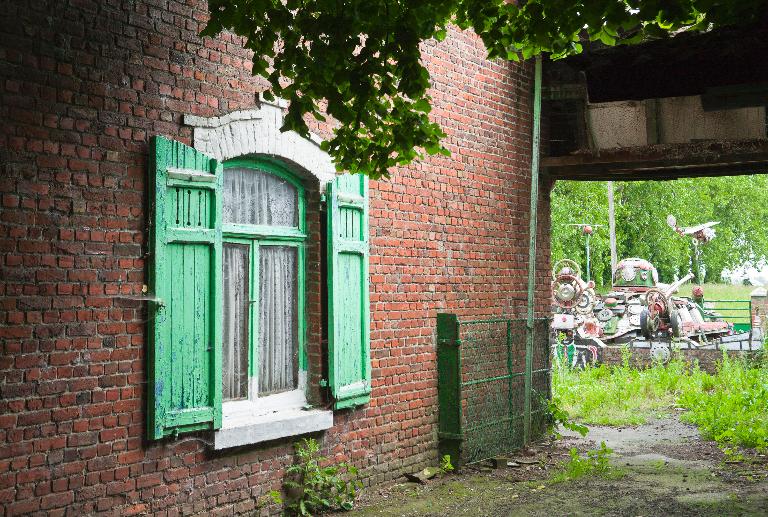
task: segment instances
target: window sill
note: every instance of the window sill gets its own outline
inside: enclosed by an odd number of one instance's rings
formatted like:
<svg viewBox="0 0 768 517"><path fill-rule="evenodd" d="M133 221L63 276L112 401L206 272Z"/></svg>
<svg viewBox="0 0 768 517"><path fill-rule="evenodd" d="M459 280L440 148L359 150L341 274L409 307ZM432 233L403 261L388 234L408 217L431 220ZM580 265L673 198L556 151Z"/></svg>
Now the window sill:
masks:
<svg viewBox="0 0 768 517"><path fill-rule="evenodd" d="M237 415L225 416L222 427L214 435L214 448L218 450L257 443L314 432L326 430L333 426L333 412L328 410L304 410L298 409L288 409L255 417L247 418Z"/></svg>

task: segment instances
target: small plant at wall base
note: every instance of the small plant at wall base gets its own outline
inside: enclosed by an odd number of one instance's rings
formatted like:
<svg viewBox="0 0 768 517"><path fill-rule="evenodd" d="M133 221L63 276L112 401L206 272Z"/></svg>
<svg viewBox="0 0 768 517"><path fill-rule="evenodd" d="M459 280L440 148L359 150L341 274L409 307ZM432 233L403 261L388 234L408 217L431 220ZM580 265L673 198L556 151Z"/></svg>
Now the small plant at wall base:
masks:
<svg viewBox="0 0 768 517"><path fill-rule="evenodd" d="M558 430L559 427L579 433L583 438L588 432L588 427L584 425L572 421L569 415L561 406L557 398L548 399L542 398L541 404L546 407L547 429L547 435L553 435L558 440L562 437Z"/></svg>
<svg viewBox="0 0 768 517"><path fill-rule="evenodd" d="M452 464L450 455L446 454L441 457L440 466L440 470L442 475L444 475L454 471L455 468Z"/></svg>
<svg viewBox="0 0 768 517"><path fill-rule="evenodd" d="M570 458L568 461L561 464L561 470L552 478L552 482L556 483L573 480L589 475L595 475L609 479L616 479L623 476L624 472L611 466L609 459L613 453L612 449L607 447L604 441L602 441L599 449L588 451L586 457L582 457L576 448L571 448L569 452Z"/></svg>
<svg viewBox="0 0 768 517"><path fill-rule="evenodd" d="M284 490L287 496L284 501L277 490L270 493L276 503L285 505L285 515L310 516L334 510L351 510L357 490L362 487L356 467L343 462L335 465L321 466L328 462L328 458L320 455L320 447L316 440L306 438L295 444L297 462L286 469L286 479L284 483Z"/></svg>

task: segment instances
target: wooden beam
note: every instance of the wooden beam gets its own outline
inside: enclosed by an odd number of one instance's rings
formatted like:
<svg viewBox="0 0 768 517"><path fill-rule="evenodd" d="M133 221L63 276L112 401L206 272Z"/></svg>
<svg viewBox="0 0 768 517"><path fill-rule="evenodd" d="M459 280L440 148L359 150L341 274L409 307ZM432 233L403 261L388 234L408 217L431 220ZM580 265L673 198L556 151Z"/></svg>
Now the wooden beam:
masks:
<svg viewBox="0 0 768 517"><path fill-rule="evenodd" d="M651 180L668 180L686 177L709 176L740 175L768 172L768 140L738 141L696 142L684 144L657 144L651 146L602 150L599 154L585 151L565 156L542 158L541 165L553 179L616 181Z"/></svg>

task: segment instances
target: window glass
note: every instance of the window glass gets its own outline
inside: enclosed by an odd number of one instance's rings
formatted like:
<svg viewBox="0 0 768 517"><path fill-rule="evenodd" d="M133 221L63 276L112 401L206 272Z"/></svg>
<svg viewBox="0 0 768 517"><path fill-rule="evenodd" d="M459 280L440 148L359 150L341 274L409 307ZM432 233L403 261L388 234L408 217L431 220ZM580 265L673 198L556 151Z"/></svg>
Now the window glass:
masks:
<svg viewBox="0 0 768 517"><path fill-rule="evenodd" d="M241 224L298 227L298 193L296 188L289 182L279 177L257 169L233 167L227 169L224 178L223 216L224 222Z"/></svg>
<svg viewBox="0 0 768 517"><path fill-rule="evenodd" d="M232 400L246 398L248 385L248 336L249 288L249 257L250 246L245 244L224 243L223 250L223 339L222 367L223 387L222 396L224 400Z"/></svg>
<svg viewBox="0 0 768 517"><path fill-rule="evenodd" d="M259 396L296 389L298 385L298 345L297 290L297 248L289 246L261 246L259 252L260 258L259 281L259 342L258 346L259 364L258 386Z"/></svg>

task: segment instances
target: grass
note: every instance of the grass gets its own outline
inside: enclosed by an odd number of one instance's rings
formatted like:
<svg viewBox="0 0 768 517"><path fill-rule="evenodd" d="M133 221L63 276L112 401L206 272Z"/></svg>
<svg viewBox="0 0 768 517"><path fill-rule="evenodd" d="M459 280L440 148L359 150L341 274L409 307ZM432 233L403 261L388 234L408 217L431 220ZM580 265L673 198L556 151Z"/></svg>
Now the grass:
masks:
<svg viewBox="0 0 768 517"><path fill-rule="evenodd" d="M569 414L587 424L610 425L637 425L645 423L651 418L665 414L675 403L676 394L680 389L684 366L681 362L671 362L667 367L657 367L641 370L627 366L611 367L603 365L582 370L555 367L553 379L554 394L560 406Z"/></svg>
<svg viewBox="0 0 768 517"><path fill-rule="evenodd" d="M710 374L677 358L666 365L657 365L644 369L631 368L627 357L621 366L601 366L579 370L555 368L553 379L553 394L559 405L574 418L586 424L611 425L639 425L655 417L665 416L673 407L682 407L688 410L681 418L685 421L697 425L705 438L715 440L723 447L752 447L764 452L768 450L768 360L752 361L730 359L725 354L715 374Z"/></svg>
<svg viewBox="0 0 768 517"><path fill-rule="evenodd" d="M750 293L756 288L752 286L734 285L722 284L703 284L705 303L705 308L714 310L720 314L727 321L734 323L750 323L749 309L749 305L743 302L750 300ZM706 300L739 300L743 303L723 302L719 302L710 307ZM687 296L690 295L690 286L684 286L679 293Z"/></svg>
<svg viewBox="0 0 768 517"><path fill-rule="evenodd" d="M719 299L748 300L750 297L750 293L757 287L751 286L737 285L710 283L703 285L705 299ZM692 284L687 284L679 289L679 294L683 296L691 296Z"/></svg>

